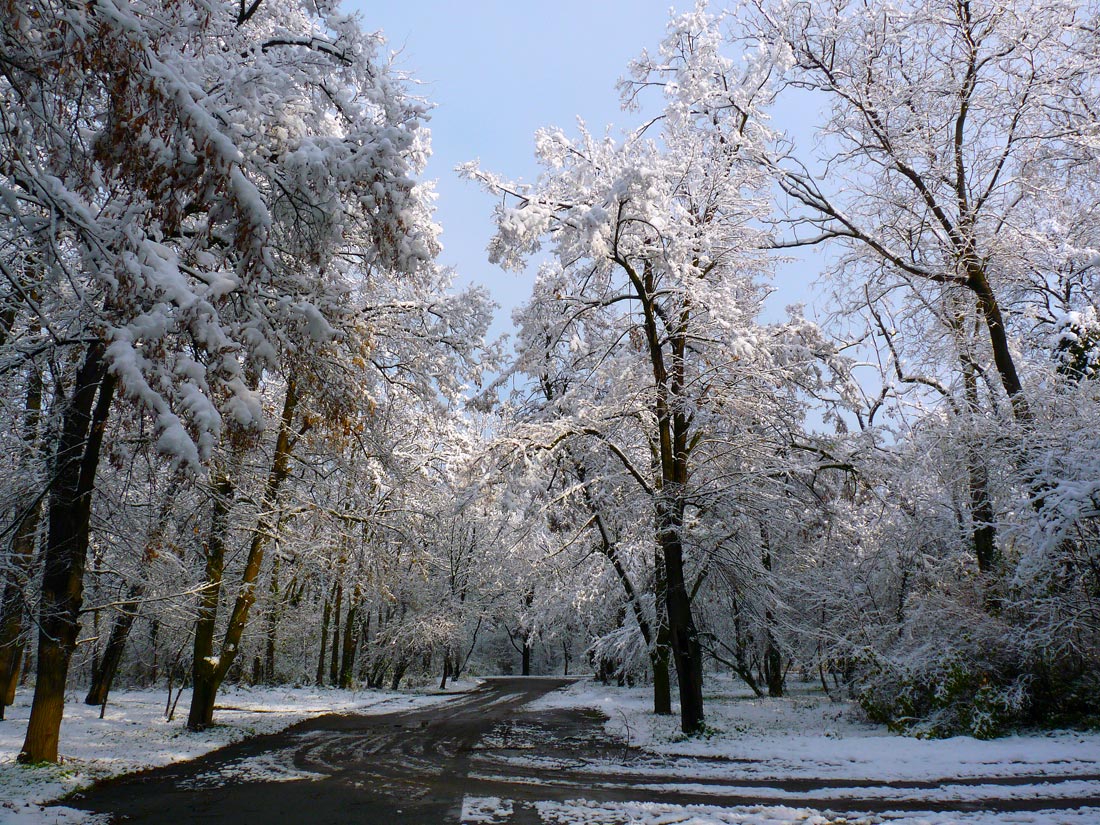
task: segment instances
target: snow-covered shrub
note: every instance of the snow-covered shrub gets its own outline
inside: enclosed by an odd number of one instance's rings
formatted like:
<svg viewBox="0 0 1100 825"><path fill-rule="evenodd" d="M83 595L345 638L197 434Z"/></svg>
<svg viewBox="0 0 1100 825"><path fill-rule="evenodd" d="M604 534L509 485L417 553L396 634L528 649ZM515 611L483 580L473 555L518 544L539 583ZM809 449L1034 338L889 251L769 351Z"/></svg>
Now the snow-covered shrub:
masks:
<svg viewBox="0 0 1100 825"><path fill-rule="evenodd" d="M920 737L937 738L967 733L979 739L993 738L1026 721L1031 707L1029 687L1033 678L1028 674L1009 675L990 662L977 661L952 652L942 660L903 665L885 664L878 667L859 694L860 705L873 720L887 724L891 729Z"/></svg>
<svg viewBox="0 0 1100 825"><path fill-rule="evenodd" d="M1055 319L1051 340L1055 350L1054 359L1059 372L1072 380L1094 379L1100 376L1100 320L1094 307L1088 306L1080 311L1066 312Z"/></svg>

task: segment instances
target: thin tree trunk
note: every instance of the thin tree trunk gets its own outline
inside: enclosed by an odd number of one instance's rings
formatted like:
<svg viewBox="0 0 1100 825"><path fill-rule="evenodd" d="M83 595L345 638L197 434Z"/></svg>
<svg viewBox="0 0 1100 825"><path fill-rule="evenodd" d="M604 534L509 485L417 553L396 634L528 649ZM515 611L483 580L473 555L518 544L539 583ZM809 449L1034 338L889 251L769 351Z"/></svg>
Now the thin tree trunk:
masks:
<svg viewBox="0 0 1100 825"><path fill-rule="evenodd" d="M650 660L653 673L653 712L658 715L672 715L670 669L671 640L667 618L667 610L660 596L666 592L667 586L662 552L658 551L655 557L655 589L656 633L651 648Z"/></svg>
<svg viewBox="0 0 1100 825"><path fill-rule="evenodd" d="M149 633L151 653L151 661L146 681L149 686L155 685L158 677L158 651L159 633L160 625L159 620L152 618L149 623Z"/></svg>
<svg viewBox="0 0 1100 825"><path fill-rule="evenodd" d="M280 600L280 557L276 554L273 560L268 593L268 607L265 617L265 651L263 673L263 677L266 682L271 683L275 682L275 664L277 643L278 621L281 607Z"/></svg>
<svg viewBox="0 0 1100 825"><path fill-rule="evenodd" d="M214 645L219 601L224 575L224 567L229 515L233 505L236 490L233 469L237 462L234 455L230 460L230 468L224 468L214 479L213 504L210 529L205 548L204 586L200 596L193 645L192 673L193 691L187 726L194 730L200 730L212 722L213 698L214 693L210 687L217 662L214 658ZM205 715L209 706L210 716Z"/></svg>
<svg viewBox="0 0 1100 825"><path fill-rule="evenodd" d="M166 528L166 524L181 479L177 474L166 490L144 548L141 561L140 580L131 586L126 603L120 606L118 614L114 618L107 645L99 662L93 669L91 685L84 701L87 705L98 706L105 704L118 669L122 661L129 635L140 610L147 583L148 567L158 555Z"/></svg>
<svg viewBox="0 0 1100 825"><path fill-rule="evenodd" d="M358 625L358 617L362 596L358 583L353 591L352 599L344 623L343 648L339 678L339 686L344 689L349 689L352 685L355 661L359 644Z"/></svg>
<svg viewBox="0 0 1100 825"><path fill-rule="evenodd" d="M322 620L320 634L320 653L316 673L315 681L318 686L324 685L325 668L327 655L327 648L331 610L331 602L329 596L326 594L322 614Z"/></svg>
<svg viewBox="0 0 1100 825"><path fill-rule="evenodd" d="M477 640L483 620L479 617L472 634L470 644L464 657L459 661L456 653L455 668L451 678L458 679L464 673L471 657L476 646Z"/></svg>
<svg viewBox="0 0 1100 825"><path fill-rule="evenodd" d="M447 685L447 681L451 674L451 659L448 651L444 649L443 658L443 670L441 679L439 685L439 690L446 690Z"/></svg>
<svg viewBox="0 0 1100 825"><path fill-rule="evenodd" d="M967 449L967 464L971 522L972 542L979 570L983 574L989 574L995 571L999 564L999 553L996 541L995 510L989 492L987 468L976 447L971 443ZM968 410L973 417L979 412L977 377L973 361L964 356L963 362L964 391Z"/></svg>
<svg viewBox="0 0 1100 825"><path fill-rule="evenodd" d="M59 734L69 665L76 644L83 593L83 579L89 545L91 505L104 431L112 403L117 379L108 373L103 344L95 343L88 347L63 415L48 509L48 523L40 604L37 675L34 698L24 743L17 759L22 763L57 762Z"/></svg>
<svg viewBox="0 0 1100 825"><path fill-rule="evenodd" d="M241 641L251 608L255 601L255 586L263 560L265 549L278 523L268 520L275 509L278 490L289 473L289 459L293 444L291 429L298 399L295 383L291 378L288 382L272 464L261 500L261 511L253 530L244 569L219 656L197 659L194 668L196 678L188 722L188 728L200 730L211 723L217 690L238 655ZM203 681L201 693L198 682Z"/></svg>
<svg viewBox="0 0 1100 825"><path fill-rule="evenodd" d="M771 607L766 607L765 612L765 631L766 643L764 659L764 674L769 696L775 698L783 697L784 692L785 672L782 665L782 655L776 643L773 631L774 617ZM763 535L764 551L762 560L763 566L769 578L767 582L769 589L768 597L770 601L772 561L767 534L764 530Z"/></svg>
<svg viewBox="0 0 1100 825"><path fill-rule="evenodd" d="M25 612L24 597L30 571L34 562L36 539L41 513L41 505L36 501L25 513L14 536L11 547L9 577L4 589L0 625L0 720L4 719L4 707L13 704L18 686L25 645L23 633Z"/></svg>
<svg viewBox="0 0 1100 825"><path fill-rule="evenodd" d="M122 660L127 638L138 613L141 587L135 586L131 588L128 601L119 608L119 614L113 622L108 641L98 665L94 668L92 682L84 701L87 705L100 706L106 703L112 683Z"/></svg>
<svg viewBox="0 0 1100 825"><path fill-rule="evenodd" d="M340 675L341 629L341 620L343 589L343 583L338 580L336 586L336 590L332 618L332 631L331 654L329 669L329 682L334 686L338 686Z"/></svg>
<svg viewBox="0 0 1100 825"><path fill-rule="evenodd" d="M8 576L0 603L0 720L4 719L4 708L13 703L18 685L25 643L23 634L25 613L24 597L35 556L37 535L42 513L41 498L37 497L33 501L24 502L10 549ZM22 438L28 459L35 455L42 401L41 376L33 364L27 374L27 389Z"/></svg>

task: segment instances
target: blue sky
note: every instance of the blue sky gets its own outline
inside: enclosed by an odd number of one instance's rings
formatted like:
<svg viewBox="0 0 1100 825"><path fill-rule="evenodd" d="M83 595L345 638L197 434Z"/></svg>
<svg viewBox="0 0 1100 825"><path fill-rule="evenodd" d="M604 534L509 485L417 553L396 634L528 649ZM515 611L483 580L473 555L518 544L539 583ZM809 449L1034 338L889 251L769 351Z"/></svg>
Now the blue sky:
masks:
<svg viewBox="0 0 1100 825"><path fill-rule="evenodd" d="M541 126L558 125L570 131L579 115L597 133L610 124L631 124L631 117L621 112L615 85L630 60L646 47L654 47L662 36L672 7L668 0L566 0L539 2L480 0L407 0L395 3L376 3L354 0L347 5L361 14L365 28L383 30L391 49L400 52L396 64L422 84L422 94L436 105L430 122L434 151L426 176L436 181L439 196L437 218L443 228L441 264L456 267L461 283L474 282L486 285L500 306L492 333L511 330L510 313L530 292L531 276L504 272L487 262L485 248L493 232L491 217L494 199L453 172L455 165L478 158L486 169L514 178L533 179L539 172L533 153L533 134ZM788 303L808 300L807 284L817 263L782 267L769 314L777 314ZM802 132L797 113L791 113L784 127ZM679 10L695 2L677 2Z"/></svg>

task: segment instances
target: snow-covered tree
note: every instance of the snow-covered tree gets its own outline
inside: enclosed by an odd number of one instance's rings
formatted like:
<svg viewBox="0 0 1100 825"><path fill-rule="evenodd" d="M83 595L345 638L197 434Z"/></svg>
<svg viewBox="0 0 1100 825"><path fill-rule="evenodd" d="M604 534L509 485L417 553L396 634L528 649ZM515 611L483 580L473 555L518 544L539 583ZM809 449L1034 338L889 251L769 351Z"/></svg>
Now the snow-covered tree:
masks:
<svg viewBox="0 0 1100 825"><path fill-rule="evenodd" d="M329 343L345 310L349 270L335 254L353 244L362 266L414 270L433 253L433 232L419 222L412 178L426 151L417 129L424 111L376 54L378 42L332 4L306 6L274 0L246 5L160 2L74 4L62 1L9 5L3 33L2 201L7 346L50 353L59 365L51 388L58 421L47 510L36 697L22 759L55 761L67 666L76 640L92 495L103 433L116 393L143 407L151 417L158 449L197 473L229 430L256 431L265 423L255 390L261 371L281 369L286 355Z"/></svg>
<svg viewBox="0 0 1100 825"><path fill-rule="evenodd" d="M823 377L815 362L829 350L810 325L795 317L790 323L764 327L755 321L766 293L759 280L767 271L762 172L755 159L770 138L759 109L769 98L773 57L763 51L741 68L718 53L722 40L712 19L700 9L673 19L658 56L639 59L625 90L630 101L646 86L662 86L666 96L659 117L621 141L593 136L582 124L577 140L554 128L536 135L536 152L546 171L535 185L514 184L470 165L465 173L506 199L496 213L498 232L490 247L491 260L517 267L549 240L553 257L540 270L532 304L523 318L521 368L534 378L544 375L543 353L563 343L576 355L572 366L587 394L558 426L564 435L595 440L599 449L612 447L608 426L635 417L653 453L639 456L612 449L651 506L655 541L661 553L670 642L678 679L683 730L696 733L702 726L702 653L691 605L692 580L702 559L690 557L690 529L706 477L703 466L716 418L736 415L739 404L753 407L747 419L782 432L786 426L763 411L773 397L798 384L813 390ZM568 393L554 405L572 404Z"/></svg>

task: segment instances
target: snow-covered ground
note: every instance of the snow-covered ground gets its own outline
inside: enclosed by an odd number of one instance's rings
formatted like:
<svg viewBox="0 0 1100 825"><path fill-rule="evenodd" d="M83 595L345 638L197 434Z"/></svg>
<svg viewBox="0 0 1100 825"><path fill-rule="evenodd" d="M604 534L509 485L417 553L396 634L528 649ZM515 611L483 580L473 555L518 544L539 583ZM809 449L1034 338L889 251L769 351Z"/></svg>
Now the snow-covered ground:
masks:
<svg viewBox="0 0 1100 825"><path fill-rule="evenodd" d="M1097 825L1097 809L1070 811L1044 811L1012 813L966 812L903 814L888 814L854 818L825 814L819 811L779 806L745 806L737 808L721 808L697 805L685 806L638 802L616 803L597 803L580 800L566 803L538 802L535 807L545 825L881 825L1003 825Z"/></svg>
<svg viewBox="0 0 1100 825"><path fill-rule="evenodd" d="M1020 734L988 742L965 737L929 741L900 736L861 720L850 704L832 702L814 687L797 687L784 699L759 699L734 680L711 676L706 689L708 736L688 739L679 732L678 717L657 717L649 712L650 698L646 689L607 687L584 681L528 705L529 710L575 707L595 708L607 716L606 731L644 749L649 757L600 760L583 765L582 773L591 777L590 788L621 787L623 776L637 777L630 787L643 799L648 791L751 798L761 806L726 807L653 803L541 802L534 807L546 825L654 825L658 823L689 823L693 825L783 825L787 823L876 822L944 824L1027 823L1031 825L1083 825L1100 822L1100 733L1065 731ZM1093 805L1074 810L914 812L920 805L994 808L998 800L1055 800L1059 798L1094 799ZM848 810L845 799L895 801L909 812L891 812L850 820L827 812ZM507 758L506 762L555 776L554 760L527 753ZM465 805L484 822L493 822L492 805L470 797ZM813 808L784 806L792 800L812 800Z"/></svg>
<svg viewBox="0 0 1100 825"><path fill-rule="evenodd" d="M1034 775L1100 774L1100 733L1064 731L1015 735L993 740L980 740L963 736L937 740L919 739L893 734L884 727L863 722L851 704L831 701L817 689L798 685L784 699L756 698L742 685L727 678L708 676L706 707L708 736L688 739L680 733L678 716L659 717L649 713L651 699L645 689L608 687L585 681L548 695L527 707L531 710L558 707L591 707L608 716L607 731L651 752L669 756L693 757L693 776L707 774L707 759L737 760L737 776L758 779L786 779L807 778L907 781ZM716 770L729 774L729 763L718 763Z"/></svg>
<svg viewBox="0 0 1100 825"><path fill-rule="evenodd" d="M43 810L40 803L57 799L101 779L193 758L250 736L276 732L311 716L330 712L385 713L424 706L448 698L432 694L283 687L279 688L229 688L219 693L214 726L201 733L188 732L184 726L190 697L188 690L181 695L173 723L165 720L166 692L162 690L113 691L103 719L99 719L99 708L84 705L76 694L68 697L60 740L61 765L25 768L14 761L22 742L30 709L31 692L22 690L0 724L0 822L4 825L30 825L34 823L93 823L97 819L81 812L56 807ZM473 686L470 682L448 688L458 691Z"/></svg>
<svg viewBox="0 0 1100 825"><path fill-rule="evenodd" d="M484 825L536 819L546 825L819 825L842 823L916 825L1092 825L1100 820L1100 734L1065 731L1018 735L988 742L964 737L930 741L897 736L861 720L847 703L833 703L812 688L797 688L784 699L756 699L732 680L710 678L707 688L708 736L688 740L679 733L677 719L650 715L647 689L603 687L584 680L526 706L522 712L566 708L595 708L607 716L607 733L645 749L603 748L603 756L565 763L542 745L535 719L511 721L501 743L487 735L470 777L497 775L527 788L560 786L537 802L470 794L464 801L461 822ZM98 779L191 758L252 735L277 731L314 714L344 711L383 713L421 707L448 697L426 694L312 689L232 689L220 695L215 727L200 734L187 732L182 723L189 696L183 695L175 722L164 721L164 691L128 691L113 696L104 719L73 697L66 709L59 766L28 768L14 764L29 711L29 694L22 695L0 727L0 822L4 825L88 825L98 818L72 809L39 807ZM274 753L237 764L241 778L285 781L313 778ZM1036 811L965 810L939 813L917 810L922 805L997 808L996 801L1035 800ZM900 810L860 816L830 813L860 808L847 800L872 800ZM637 801L597 801L582 798L587 789L611 789L611 799L637 796ZM1099 801L1067 810L1055 809L1058 797ZM196 786L225 781L225 771L195 777Z"/></svg>

